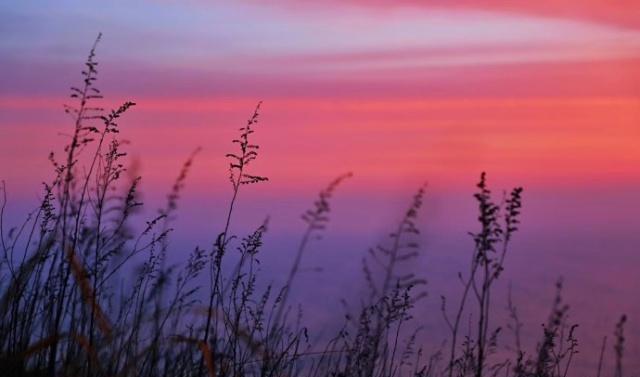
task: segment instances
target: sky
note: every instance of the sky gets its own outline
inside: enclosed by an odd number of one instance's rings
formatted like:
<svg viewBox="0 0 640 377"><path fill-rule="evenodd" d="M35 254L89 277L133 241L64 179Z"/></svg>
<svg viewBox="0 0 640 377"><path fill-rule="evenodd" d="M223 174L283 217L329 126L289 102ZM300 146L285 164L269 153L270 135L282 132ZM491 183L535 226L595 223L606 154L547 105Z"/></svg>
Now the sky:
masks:
<svg viewBox="0 0 640 377"><path fill-rule="evenodd" d="M219 214L229 197L226 154L237 130L251 114L258 100L263 102L257 140L262 148L255 172L270 177L270 183L243 191L236 231L252 228L263 216L272 215L274 265L287 260L303 225L297 219L323 185L346 170L355 173L336 198L334 220L325 244L319 244L308 262L337 273L308 276L305 282L322 294L335 295L358 279L360 255L395 222L415 189L424 181L429 181L423 219L425 256L420 269L430 275L431 305L435 305L440 292L452 292L450 281L461 267L472 244L465 233L474 229L473 185L485 170L496 193L520 185L525 187L523 229L515 242L510 275L505 278L529 300L519 303L539 317L531 320L535 332L552 297L554 279L564 276L568 296L585 328L585 343L600 345L600 336L610 332L622 311L630 315L631 331L640 340L640 306L637 299L640 235L640 42L640 11L633 1L550 1L521 2L489 0L444 2L430 0L260 1L64 1L5 1L0 4L0 179L5 180L15 214L37 202L42 182L51 176L47 153L63 144L71 125L62 110L70 87L79 82L83 62L98 32L104 33L96 54L101 67L98 84L111 108L128 99L138 104L121 123L131 159L143 178L143 189L149 205L159 207L182 163L196 147L203 147L195 162L183 199L175 245L205 244L222 219ZM635 342L629 350L640 356L640 345ZM439 317L430 321L437 329Z"/></svg>

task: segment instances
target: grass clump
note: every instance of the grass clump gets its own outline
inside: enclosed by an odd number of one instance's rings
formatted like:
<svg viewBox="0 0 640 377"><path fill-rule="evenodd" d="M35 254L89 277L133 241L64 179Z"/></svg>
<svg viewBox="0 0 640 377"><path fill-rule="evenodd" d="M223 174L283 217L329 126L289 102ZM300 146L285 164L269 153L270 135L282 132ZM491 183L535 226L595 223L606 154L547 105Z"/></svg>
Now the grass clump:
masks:
<svg viewBox="0 0 640 377"><path fill-rule="evenodd" d="M328 224L332 197L351 173L340 175L328 184L302 218L307 224L283 287L258 284L258 264L264 236L270 226L267 218L246 236L235 236L232 231L235 207L242 189L268 181L267 177L250 171L259 155L259 146L251 140L258 127L261 102L232 142L236 150L228 154L231 194L223 228L208 249L195 246L182 266L167 266L171 223L197 150L186 160L167 197L166 206L139 227L141 201L138 189L141 179L127 171L125 143L120 139L120 119L136 105L131 100L110 111L96 105L103 96L97 86L98 70L96 51L99 36L86 59L80 86L71 88L71 104L64 107L74 126L62 154L49 154L55 176L44 185L41 203L18 228L5 229L4 214L7 196L3 183L0 209L0 368L5 376L139 376L351 376L374 377L409 376L463 376L566 377L578 348L576 325L567 323L567 307L561 299L561 283L537 349L527 352L522 349L519 332L522 325L510 299L509 312L514 324L507 326L516 333L515 354L506 358L496 352L501 328L491 321L494 286L503 271L511 239L518 230L523 188L514 188L501 204L494 201L484 172L476 188L479 230L471 234L474 245L467 274L458 275L463 289L454 311L447 309L448 299L442 298L442 315L451 334L445 347L430 353L419 344L420 323L416 317L416 303L426 296L426 280L408 268L420 254L418 218L426 193L426 185L419 188L387 241L370 249L363 259L363 283L366 291L357 307L347 307L345 321L335 336L324 344L313 344L300 315L293 316L290 294L309 243L320 237ZM622 377L625 316L615 328L616 377ZM468 313L472 319L465 328L463 320ZM128 271L134 273L130 280L123 278ZM601 374L602 355L597 375Z"/></svg>

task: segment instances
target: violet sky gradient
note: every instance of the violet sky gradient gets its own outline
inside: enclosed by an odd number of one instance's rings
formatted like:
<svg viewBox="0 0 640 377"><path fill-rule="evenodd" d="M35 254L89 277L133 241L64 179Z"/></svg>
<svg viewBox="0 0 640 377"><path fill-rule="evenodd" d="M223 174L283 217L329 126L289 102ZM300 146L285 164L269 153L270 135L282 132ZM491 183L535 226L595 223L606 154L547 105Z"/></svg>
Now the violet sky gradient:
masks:
<svg viewBox="0 0 640 377"><path fill-rule="evenodd" d="M105 35L98 49L100 84L110 107L128 99L139 103L122 122L123 134L131 141L130 154L142 175L146 202L158 208L184 160L195 147L202 146L185 191L174 241L179 249L208 244L219 227L229 190L224 156L236 130L250 114L258 99L264 101L258 140L262 147L261 159L254 167L271 181L262 187L248 187L241 200L236 232L243 233L271 214L273 223L264 266L275 281L290 257L303 225L298 218L320 188L337 174L352 170L356 176L337 194L333 221L325 240L315 245L307 263L326 272L305 274L302 284L327 299L309 303L308 316L322 322L342 311L337 296L356 295L361 281L359 261L367 247L380 240L397 219L414 190L426 179L429 185L423 220L425 255L417 269L429 278L428 329L436 335L443 324L437 312L440 293L456 295L456 273L463 268L471 242L465 232L474 230L473 185L484 170L497 194L517 184L525 187L523 229L516 239L503 284L513 283L532 335L538 332L552 298L554 280L562 274L585 348L582 365L591 364L602 335L609 334L621 312L630 315L629 359L640 360L640 273L640 9L634 1L551 1L523 2L490 0L446 2L428 1L212 1L65 1L7 1L0 3L0 178L6 181L13 214L35 203L40 194L40 182L50 177L47 151L63 144L69 125L62 109L69 87L78 82L83 60L98 31Z"/></svg>

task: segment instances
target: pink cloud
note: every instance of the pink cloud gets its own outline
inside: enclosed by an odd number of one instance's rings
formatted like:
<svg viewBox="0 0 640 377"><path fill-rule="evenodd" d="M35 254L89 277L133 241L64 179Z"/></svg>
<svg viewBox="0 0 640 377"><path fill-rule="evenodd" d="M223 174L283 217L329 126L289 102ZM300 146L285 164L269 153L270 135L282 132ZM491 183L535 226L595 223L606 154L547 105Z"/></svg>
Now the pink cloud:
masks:
<svg viewBox="0 0 640 377"><path fill-rule="evenodd" d="M640 13L636 11L638 5L636 0L620 0L616 1L602 0L587 0L579 2L552 0L524 1L498 0L461 0L446 2L438 0L348 0L344 1L332 0L322 2L310 1L300 1L280 0L273 3L288 7L299 9L309 7L336 7L349 5L378 10L407 7L424 8L434 8L456 10L473 10L522 14L555 18L560 18L590 21L632 28L640 28Z"/></svg>

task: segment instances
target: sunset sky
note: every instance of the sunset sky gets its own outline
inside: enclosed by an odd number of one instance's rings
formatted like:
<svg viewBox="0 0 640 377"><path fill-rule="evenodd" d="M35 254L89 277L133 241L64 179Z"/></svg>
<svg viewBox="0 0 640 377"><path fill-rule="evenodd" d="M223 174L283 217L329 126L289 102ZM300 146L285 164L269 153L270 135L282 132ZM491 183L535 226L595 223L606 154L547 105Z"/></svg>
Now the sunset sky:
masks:
<svg viewBox="0 0 640 377"><path fill-rule="evenodd" d="M110 108L128 99L139 104L121 121L122 136L132 142L127 147L143 181L144 194L153 208L159 207L182 163L197 146L202 147L187 185L176 237L178 245L205 244L222 220L221 213L229 194L226 153L233 147L230 141L261 99L263 104L257 138L262 150L254 172L270 177L270 183L245 190L236 231L252 228L266 215L272 214L274 249L282 250L282 260L291 255L289 239L303 229L297 218L321 187L340 172L353 171L355 176L337 196L326 254L311 256L309 263L336 267L345 277L309 276L309 284L325 288L333 278L342 283L360 278L358 263L367 246L379 241L396 220L416 187L425 181L430 182L422 224L425 230L425 264L434 306L440 291L451 291L446 279L461 269L471 243L465 232L474 229L473 185L485 170L497 194L518 184L525 187L523 230L515 242L511 278L523 277L514 288L531 295L522 307L542 305L531 331L544 321L556 277L565 276L568 300L583 312L575 315L594 331L582 334L586 343L599 344L600 336L609 332L622 311L631 316L631 334L640 339L640 304L638 300L640 252L640 8L636 1L611 0L470 1L366 1L164 1L5 1L0 4L0 179L5 180L15 213L36 203L43 181L51 178L47 152L60 149L72 127L61 106L67 102L69 87L79 82L83 62L98 32L104 33L97 52L100 74L98 83ZM630 354L640 355L640 343L630 344Z"/></svg>

